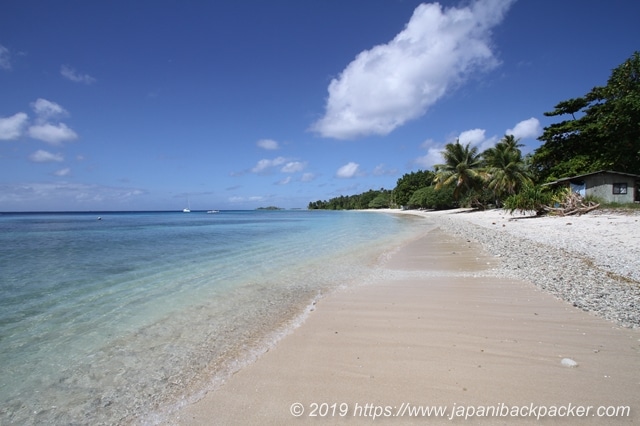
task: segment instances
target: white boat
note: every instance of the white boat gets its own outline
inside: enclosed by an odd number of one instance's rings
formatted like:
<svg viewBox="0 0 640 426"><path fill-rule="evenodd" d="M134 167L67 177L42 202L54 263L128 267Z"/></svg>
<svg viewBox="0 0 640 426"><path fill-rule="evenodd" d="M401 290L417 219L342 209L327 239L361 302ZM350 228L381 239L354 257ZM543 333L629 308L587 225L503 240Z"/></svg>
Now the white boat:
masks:
<svg viewBox="0 0 640 426"><path fill-rule="evenodd" d="M190 207L190 203L188 198L188 207L183 209L183 213L189 213L191 212Z"/></svg>

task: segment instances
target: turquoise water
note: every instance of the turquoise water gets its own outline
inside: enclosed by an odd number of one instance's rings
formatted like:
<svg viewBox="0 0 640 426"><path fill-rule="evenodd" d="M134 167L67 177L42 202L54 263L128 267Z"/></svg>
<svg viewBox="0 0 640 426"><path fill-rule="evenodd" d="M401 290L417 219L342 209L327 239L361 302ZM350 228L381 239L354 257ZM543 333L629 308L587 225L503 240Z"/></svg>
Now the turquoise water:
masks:
<svg viewBox="0 0 640 426"><path fill-rule="evenodd" d="M102 213L97 213L0 214L0 363L2 370L0 393L0 424L82 424L155 423L167 410L198 398L199 392L211 389L244 364L248 363L298 323L315 298L336 287L365 281L385 251L418 233L425 220L407 216L354 212L294 211L223 211L214 215L202 212Z"/></svg>

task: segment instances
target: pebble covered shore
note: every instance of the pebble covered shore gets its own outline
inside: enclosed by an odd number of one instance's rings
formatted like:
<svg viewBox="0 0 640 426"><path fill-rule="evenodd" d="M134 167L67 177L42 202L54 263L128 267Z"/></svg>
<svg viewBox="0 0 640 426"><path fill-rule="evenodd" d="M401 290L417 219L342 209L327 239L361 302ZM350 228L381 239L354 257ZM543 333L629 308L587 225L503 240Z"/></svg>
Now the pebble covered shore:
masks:
<svg viewBox="0 0 640 426"><path fill-rule="evenodd" d="M435 220L439 227L447 233L481 244L488 253L501 259L495 274L525 280L581 309L615 322L620 326L634 328L640 326L640 213L625 214L601 211L582 216L527 218L516 213L512 215L502 209L482 212L457 211L446 213L434 212L425 214Z"/></svg>

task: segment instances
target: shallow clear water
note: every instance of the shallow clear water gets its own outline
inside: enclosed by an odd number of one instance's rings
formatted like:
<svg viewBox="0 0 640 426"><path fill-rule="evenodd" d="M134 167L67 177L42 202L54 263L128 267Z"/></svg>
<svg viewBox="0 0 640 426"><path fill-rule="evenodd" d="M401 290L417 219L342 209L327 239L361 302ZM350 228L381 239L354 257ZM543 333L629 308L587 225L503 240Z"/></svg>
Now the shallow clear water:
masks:
<svg viewBox="0 0 640 426"><path fill-rule="evenodd" d="M0 363L2 370L0 393L0 424L84 424L153 423L169 408L198 396L194 392L211 388L269 346L300 319L308 305L323 292L339 286L366 280L383 251L418 233L425 220L404 216L354 212L294 211L225 211L215 214L193 213L101 213L102 221L94 213L0 214Z"/></svg>

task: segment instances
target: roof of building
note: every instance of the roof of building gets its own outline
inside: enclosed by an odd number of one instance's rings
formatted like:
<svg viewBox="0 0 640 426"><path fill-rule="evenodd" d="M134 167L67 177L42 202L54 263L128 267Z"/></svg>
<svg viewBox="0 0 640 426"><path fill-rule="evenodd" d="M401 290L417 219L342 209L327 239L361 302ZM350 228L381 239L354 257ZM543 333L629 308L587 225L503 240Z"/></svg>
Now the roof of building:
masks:
<svg viewBox="0 0 640 426"><path fill-rule="evenodd" d="M600 174L610 174L626 176L630 177L639 178L640 180L640 175L633 174L614 171L602 170L598 171L585 174L569 177L559 179L555 181L546 183L543 185L552 185L566 182L574 180L583 178L589 176Z"/></svg>

